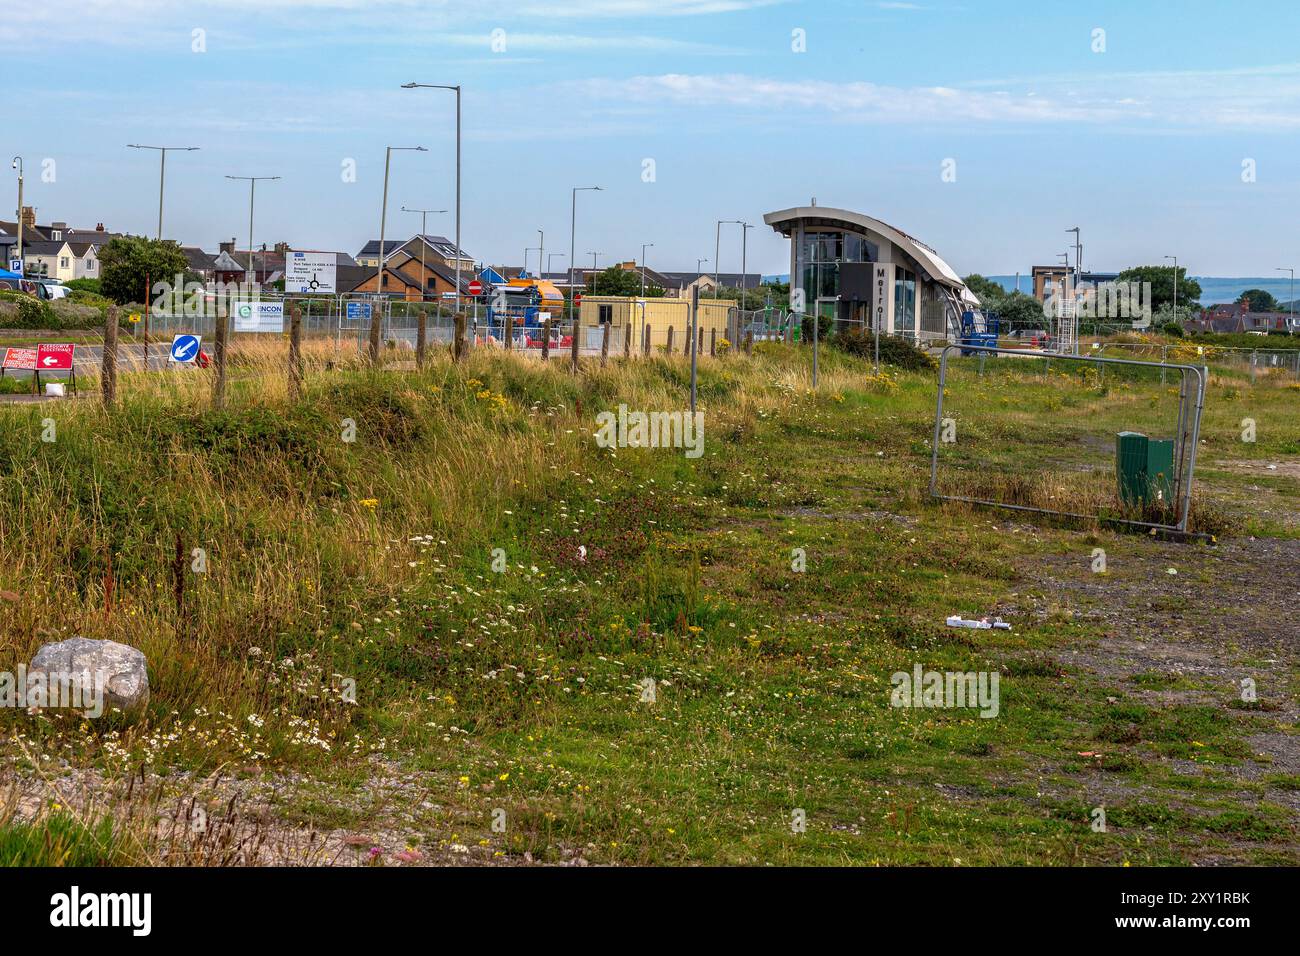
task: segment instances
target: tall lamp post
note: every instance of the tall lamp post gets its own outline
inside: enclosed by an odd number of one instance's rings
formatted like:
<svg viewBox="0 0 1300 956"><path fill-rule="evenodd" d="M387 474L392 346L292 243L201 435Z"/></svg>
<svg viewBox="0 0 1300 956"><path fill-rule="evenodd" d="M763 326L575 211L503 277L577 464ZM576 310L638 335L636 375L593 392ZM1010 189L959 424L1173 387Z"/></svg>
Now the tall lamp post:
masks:
<svg viewBox="0 0 1300 956"><path fill-rule="evenodd" d="M163 197L165 177L165 169L166 155L168 151L196 151L200 147L177 147L134 144L128 144L129 148L157 150L161 155L160 168L159 203L157 238L161 241L163 222Z"/></svg>
<svg viewBox="0 0 1300 956"><path fill-rule="evenodd" d="M427 287L426 266L426 254L427 243L425 237L427 233L427 215L431 213L438 214L447 213L447 209L425 209L409 208L403 205L401 211L421 214L422 218L421 233L421 277L422 289L421 302L423 303Z"/></svg>
<svg viewBox="0 0 1300 956"><path fill-rule="evenodd" d="M280 179L280 176L237 176L227 174L225 178L235 180L248 181L250 186L249 240L249 255L247 275L249 284L256 282L256 276L253 267L254 202L255 186L256 182L260 180L267 181Z"/></svg>
<svg viewBox="0 0 1300 956"><path fill-rule="evenodd" d="M740 305L742 312L745 304L747 256L747 232L755 226L741 221L742 231L742 262L741 285L741 294Z"/></svg>
<svg viewBox="0 0 1300 956"><path fill-rule="evenodd" d="M1290 276L1289 307L1288 328L1288 333L1293 335L1295 330L1294 311L1295 306L1294 283L1294 268L1290 267L1276 267L1275 271L1287 271Z"/></svg>
<svg viewBox="0 0 1300 956"><path fill-rule="evenodd" d="M703 263L710 261L710 259L706 257L701 258L697 258L697 272L696 277L699 278L700 273L700 268Z"/></svg>
<svg viewBox="0 0 1300 956"><path fill-rule="evenodd" d="M426 84L411 82L401 86L405 89L430 88L454 91L456 99L456 181L455 222L456 267L455 271L457 312L461 312L461 262L462 258L461 241L461 85Z"/></svg>
<svg viewBox="0 0 1300 956"><path fill-rule="evenodd" d="M720 226L723 224L742 224L741 220L717 220L715 226L715 255L714 259L715 271L714 275L715 281L715 297L720 289L719 280L720 248Z"/></svg>
<svg viewBox="0 0 1300 956"><path fill-rule="evenodd" d="M376 293L382 298L384 287L385 242L386 224L386 208L391 161L391 152L396 151L427 151L425 147L420 146L412 147L397 147L387 146L386 151L385 168L381 206L381 224L378 255L377 276L377 286Z"/></svg>
<svg viewBox="0 0 1300 956"><path fill-rule="evenodd" d="M23 188L24 182L23 161L21 156L15 156L10 167L18 171L18 206L16 219L17 239L17 258L21 264L23 258ZM25 274L25 270L20 266L19 272Z"/></svg>
<svg viewBox="0 0 1300 956"><path fill-rule="evenodd" d="M1177 322L1178 283L1178 272L1177 259L1176 255L1167 255L1163 258L1173 260L1173 302L1174 318Z"/></svg>
<svg viewBox="0 0 1300 956"><path fill-rule="evenodd" d="M551 260L556 257L566 257L566 254L562 253L553 253L555 252L547 254L546 270L547 274L551 272Z"/></svg>
<svg viewBox="0 0 1300 956"><path fill-rule="evenodd" d="M568 315L570 326L574 324L573 303L575 291L573 277L575 258L576 212L576 192L581 191L602 191L602 187L596 186L586 186L582 187L573 187L571 194L571 247L569 257L569 289L570 293L568 305ZM577 341L577 330L575 325L574 330L574 341Z"/></svg>
<svg viewBox="0 0 1300 956"><path fill-rule="evenodd" d="M654 246L654 243L643 243L641 249L641 298L645 299L645 285L646 249Z"/></svg>

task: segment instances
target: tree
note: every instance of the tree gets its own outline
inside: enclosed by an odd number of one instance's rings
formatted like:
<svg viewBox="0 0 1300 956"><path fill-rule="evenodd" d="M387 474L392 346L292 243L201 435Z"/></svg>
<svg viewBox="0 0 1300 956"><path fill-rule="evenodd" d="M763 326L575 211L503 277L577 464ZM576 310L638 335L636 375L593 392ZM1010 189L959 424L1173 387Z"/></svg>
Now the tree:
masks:
<svg viewBox="0 0 1300 956"><path fill-rule="evenodd" d="M998 312L997 305L1007 298L1008 294L1003 287L979 274L970 274L963 280L967 287L977 296L984 307Z"/></svg>
<svg viewBox="0 0 1300 956"><path fill-rule="evenodd" d="M1016 290L995 304L985 303L985 307L998 313L1002 321L1003 334L1011 329L1044 329L1047 319L1042 304L1035 297Z"/></svg>
<svg viewBox="0 0 1300 956"><path fill-rule="evenodd" d="M622 269L618 266L612 266L594 275L593 294L598 295L625 297L637 297L641 295L642 287L641 272ZM647 281L645 288L646 297L662 297L665 293L662 288Z"/></svg>
<svg viewBox="0 0 1300 956"><path fill-rule="evenodd" d="M100 283L102 293L119 304L143 301L144 297L153 293L145 288L147 282L175 282L175 276L185 276L188 265L186 257L177 244L171 240L157 240L140 237L127 236L112 238L99 252L101 267Z"/></svg>
<svg viewBox="0 0 1300 956"><path fill-rule="evenodd" d="M1151 283L1151 307L1154 312L1167 303L1173 305L1175 285L1175 269L1171 266L1151 266L1132 267L1123 271L1117 277L1117 282L1128 282ZM1198 282L1186 277L1185 268L1180 266L1177 270L1177 299L1180 306L1192 307L1199 302L1202 290Z"/></svg>
<svg viewBox="0 0 1300 956"><path fill-rule="evenodd" d="M1250 289L1245 291L1238 297L1238 301L1247 300L1249 304L1249 312L1270 312L1279 310L1279 303L1273 295L1263 289Z"/></svg>

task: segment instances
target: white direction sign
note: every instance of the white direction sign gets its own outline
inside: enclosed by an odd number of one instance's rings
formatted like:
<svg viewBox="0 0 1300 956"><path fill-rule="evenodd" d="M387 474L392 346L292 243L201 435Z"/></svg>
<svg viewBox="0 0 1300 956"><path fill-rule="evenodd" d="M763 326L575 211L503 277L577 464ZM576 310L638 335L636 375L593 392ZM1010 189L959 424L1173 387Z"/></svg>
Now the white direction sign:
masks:
<svg viewBox="0 0 1300 956"><path fill-rule="evenodd" d="M334 293L336 289L337 256L333 253L291 251L286 255L285 272L285 292L291 294Z"/></svg>
<svg viewBox="0 0 1300 956"><path fill-rule="evenodd" d="M238 332L271 333L284 333L284 317L283 304L279 302L257 302L238 302L231 305L230 313L233 318L233 331Z"/></svg>

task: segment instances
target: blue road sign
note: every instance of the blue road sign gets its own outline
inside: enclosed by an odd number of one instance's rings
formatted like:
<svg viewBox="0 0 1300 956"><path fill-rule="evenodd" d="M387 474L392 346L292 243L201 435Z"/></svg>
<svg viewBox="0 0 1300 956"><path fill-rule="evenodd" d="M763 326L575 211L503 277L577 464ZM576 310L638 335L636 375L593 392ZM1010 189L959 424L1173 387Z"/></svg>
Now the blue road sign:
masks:
<svg viewBox="0 0 1300 956"><path fill-rule="evenodd" d="M200 351L201 337L193 334L176 334L173 340L170 352L170 358L173 362L182 363L192 363L198 358Z"/></svg>
<svg viewBox="0 0 1300 956"><path fill-rule="evenodd" d="M346 316L349 320L354 319L370 319L372 315L370 303L356 302L348 302L346 305Z"/></svg>

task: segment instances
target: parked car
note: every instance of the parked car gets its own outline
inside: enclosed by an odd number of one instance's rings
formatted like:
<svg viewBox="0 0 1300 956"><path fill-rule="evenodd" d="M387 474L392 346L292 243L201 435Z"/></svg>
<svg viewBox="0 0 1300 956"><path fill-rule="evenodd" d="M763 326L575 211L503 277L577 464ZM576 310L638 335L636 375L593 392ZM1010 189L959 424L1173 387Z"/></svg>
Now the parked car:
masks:
<svg viewBox="0 0 1300 956"><path fill-rule="evenodd" d="M38 297L48 300L67 299L70 295L71 291L61 283L53 280L36 280L37 292Z"/></svg>

